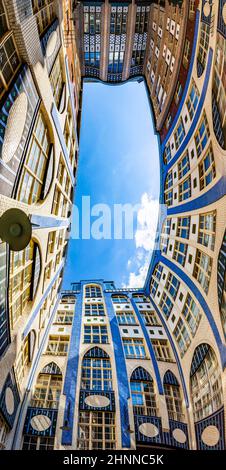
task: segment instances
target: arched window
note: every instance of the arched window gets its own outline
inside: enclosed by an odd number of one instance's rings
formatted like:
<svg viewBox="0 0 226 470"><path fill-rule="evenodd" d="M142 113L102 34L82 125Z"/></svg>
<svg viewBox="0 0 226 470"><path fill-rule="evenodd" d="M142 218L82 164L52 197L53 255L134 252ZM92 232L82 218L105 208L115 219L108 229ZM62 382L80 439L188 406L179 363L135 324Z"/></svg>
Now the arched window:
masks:
<svg viewBox="0 0 226 470"><path fill-rule="evenodd" d="M38 376L35 387L34 392L31 399L30 406L35 408L54 409L58 409L62 385L62 374L60 369L55 362L51 362L44 367L41 372ZM54 436L50 436L43 434L38 435L30 434L25 434L23 442L23 450L54 450ZM41 417L45 420L45 414ZM46 418L48 419L48 414Z"/></svg>
<svg viewBox="0 0 226 470"><path fill-rule="evenodd" d="M193 408L194 420L198 421L210 415L219 409L223 403L223 395L221 377L221 373L216 356L212 348L207 343L203 343L197 347L194 353L191 366L190 377L191 395Z"/></svg>
<svg viewBox="0 0 226 470"><path fill-rule="evenodd" d="M184 421L184 417L182 405L182 399L181 395L180 386L177 379L174 374L170 371L169 370L165 373L163 383L164 387L164 391L169 419L175 420L180 422Z"/></svg>
<svg viewBox="0 0 226 470"><path fill-rule="evenodd" d="M0 98L7 89L16 73L20 64L20 61L16 47L13 35L9 28L8 20L4 3L8 3L0 0L0 31L1 53L1 59L0 82Z"/></svg>
<svg viewBox="0 0 226 470"><path fill-rule="evenodd" d="M98 298L102 297L101 287L94 285L90 285L85 287L85 297L88 298Z"/></svg>
<svg viewBox="0 0 226 470"><path fill-rule="evenodd" d="M108 354L98 347L94 347L88 351L85 355L83 359L82 365L81 382L81 389L86 390L103 391L108 391L112 390L112 376L111 363Z"/></svg>
<svg viewBox="0 0 226 470"><path fill-rule="evenodd" d="M37 203L37 202L45 197L49 189L52 178L53 154L53 148L47 124L43 113L39 112L30 141L30 145L26 156L21 175L17 198L22 202L29 204Z"/></svg>
<svg viewBox="0 0 226 470"><path fill-rule="evenodd" d="M110 411L97 411L93 410L87 411L80 410L79 415L77 448L81 450L104 449L115 449L115 413ZM81 391L86 390L95 391L97 396L99 391L100 392L112 391L112 375L110 359L108 355L101 349L97 347L94 347L85 354L82 364L81 381Z"/></svg>
<svg viewBox="0 0 226 470"><path fill-rule="evenodd" d="M218 142L221 147L226 151L226 114L225 112L226 108L226 104L225 75L226 62L225 45L225 38L223 33L217 32L216 51L214 69L212 102L213 124L214 131ZM223 6L223 2L218 2L222 4L219 8L223 8ZM221 22L224 24L224 21Z"/></svg>
<svg viewBox="0 0 226 470"><path fill-rule="evenodd" d="M32 240L25 250L18 252L12 252L10 259L10 274L9 297L9 304L11 327L13 329L17 321L23 314L28 305L28 302L34 299L37 289L40 276L41 266L40 252L37 244Z"/></svg>
<svg viewBox="0 0 226 470"><path fill-rule="evenodd" d="M41 372L38 376L34 392L31 401L30 406L35 407L41 408L58 409L62 385L62 374L58 366L53 362L47 365L43 368Z"/></svg>
<svg viewBox="0 0 226 470"><path fill-rule="evenodd" d="M151 416L157 416L157 410L156 399L153 380L150 374L146 370L139 366L132 374L130 381L130 385L131 389L133 409L134 415Z"/></svg>
<svg viewBox="0 0 226 470"><path fill-rule="evenodd" d="M225 337L226 339L226 260L226 231L225 231L223 240L218 259L218 276L217 280L218 292L218 299L221 318L222 326L224 331Z"/></svg>

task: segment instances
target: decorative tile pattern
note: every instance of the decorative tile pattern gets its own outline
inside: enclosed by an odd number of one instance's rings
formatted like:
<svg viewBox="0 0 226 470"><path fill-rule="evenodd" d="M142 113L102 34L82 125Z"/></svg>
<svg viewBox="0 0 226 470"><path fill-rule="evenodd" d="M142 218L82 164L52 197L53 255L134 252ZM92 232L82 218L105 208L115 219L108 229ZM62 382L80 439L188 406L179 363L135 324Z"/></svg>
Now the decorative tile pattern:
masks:
<svg viewBox="0 0 226 470"><path fill-rule="evenodd" d="M30 71L27 65L25 65L20 69L20 73L13 83L9 91L5 97L0 109L0 181L1 193L9 197L13 195L16 180L19 169L22 164L24 155L35 116L39 103L39 97ZM11 109L16 100L21 93L25 93L27 98L27 113L23 133L19 144L12 158L6 163L2 158L2 153L4 141L4 138Z"/></svg>
<svg viewBox="0 0 226 470"><path fill-rule="evenodd" d="M198 450L225 450L225 444L224 421L224 409L222 406L222 408L210 416L196 423L195 424L195 430ZM218 443L214 446L209 446L204 443L202 439L202 435L203 431L209 426L214 426L218 429L219 433L219 439Z"/></svg>
<svg viewBox="0 0 226 470"><path fill-rule="evenodd" d="M24 427L24 429L23 433L26 434L36 436L40 435L42 436L55 437L57 419L58 411L56 410L50 409L38 408L28 407ZM41 415L48 417L51 423L51 425L44 431L38 431L32 427L31 422L32 418L36 416L40 416Z"/></svg>
<svg viewBox="0 0 226 470"><path fill-rule="evenodd" d="M61 40L59 24L58 20L55 20L49 28L45 35L43 37L41 41L41 44L44 57L45 57L48 71L49 75L51 71L61 46ZM53 40L53 35L55 35L55 39L54 41L52 54L48 56L48 50L50 47L50 41Z"/></svg>
<svg viewBox="0 0 226 470"><path fill-rule="evenodd" d="M2 414L10 428L14 427L13 426L17 411L20 402L20 398L13 371L11 371L8 375L1 393L0 398L0 410ZM7 402L7 395L9 392L11 396L11 399L10 408Z"/></svg>
<svg viewBox="0 0 226 470"><path fill-rule="evenodd" d="M115 396L114 392L90 391L86 391L82 390L80 391L79 408L80 410L84 410L105 411L111 411L111 412L115 411ZM85 399L90 396L94 396L96 395L106 397L108 398L110 402L108 406L102 407L92 407L86 404Z"/></svg>

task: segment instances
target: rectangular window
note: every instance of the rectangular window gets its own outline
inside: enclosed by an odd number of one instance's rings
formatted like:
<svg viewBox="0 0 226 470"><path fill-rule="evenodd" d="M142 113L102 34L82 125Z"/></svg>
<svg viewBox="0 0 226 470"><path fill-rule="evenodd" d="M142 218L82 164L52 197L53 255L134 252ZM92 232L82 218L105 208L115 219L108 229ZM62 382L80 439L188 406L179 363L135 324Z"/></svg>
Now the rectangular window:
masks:
<svg viewBox="0 0 226 470"><path fill-rule="evenodd" d="M16 48L14 40L12 35L10 35L1 43L0 50L1 65L0 72L0 97L6 89L7 90L20 65L20 60Z"/></svg>
<svg viewBox="0 0 226 470"><path fill-rule="evenodd" d="M179 286L180 288L180 283L178 279L171 273L169 273L166 284L166 288L169 293L170 293L171 297L175 300L178 292Z"/></svg>
<svg viewBox="0 0 226 470"><path fill-rule="evenodd" d="M59 405L61 391L62 385L62 375L47 373L43 374L41 373L38 377L36 383L35 389L32 395L30 406L37 408L43 408L58 409Z"/></svg>
<svg viewBox="0 0 226 470"><path fill-rule="evenodd" d="M173 192L171 189L170 191L165 193L165 203L168 207L172 205L173 203Z"/></svg>
<svg viewBox="0 0 226 470"><path fill-rule="evenodd" d="M54 215L58 215L60 208L61 206L62 208L62 197L63 197L59 188L56 185L53 199L52 212Z"/></svg>
<svg viewBox="0 0 226 470"><path fill-rule="evenodd" d="M54 450L54 437L40 437L36 436L24 435L23 445L22 449L25 450L46 450L44 451Z"/></svg>
<svg viewBox="0 0 226 470"><path fill-rule="evenodd" d="M50 261L45 268L44 272L43 283L43 291L44 291L46 284L49 280L51 278L52 266L52 261Z"/></svg>
<svg viewBox="0 0 226 470"><path fill-rule="evenodd" d="M111 365L110 360L106 358L90 357L84 357L82 366L82 370L81 389L85 390L102 391L100 390L108 391L112 390L112 376Z"/></svg>
<svg viewBox="0 0 226 470"><path fill-rule="evenodd" d="M60 102L62 94L63 86L64 82L63 81L63 69L61 61L60 53L59 53L55 61L50 77L50 81L52 89L53 94L57 108L59 109Z"/></svg>
<svg viewBox="0 0 226 470"><path fill-rule="evenodd" d="M214 158L212 148L210 147L207 153L199 165L199 170L200 186L200 190L204 189L207 186L211 183L216 176L216 170Z"/></svg>
<svg viewBox="0 0 226 470"><path fill-rule="evenodd" d="M196 0L190 0L189 11L189 18L192 20L194 18L195 14L195 4Z"/></svg>
<svg viewBox="0 0 226 470"><path fill-rule="evenodd" d="M131 66L138 66L143 65L145 56L146 41L147 31L147 22L145 19L145 23L142 23L138 24L136 20L136 27L135 32L138 34L135 34L134 39L133 50L132 55ZM144 19L144 12L140 12L136 14L138 18L141 14ZM148 12L145 12L145 16L148 21ZM138 45L137 41L139 36L139 45L142 47L137 47Z"/></svg>
<svg viewBox="0 0 226 470"><path fill-rule="evenodd" d="M101 288L97 286L86 286L85 289L85 297L88 298L98 298L102 297Z"/></svg>
<svg viewBox="0 0 226 470"><path fill-rule="evenodd" d="M188 172L190 169L190 164L188 150L185 155L182 158L178 164L178 176L179 180L183 178Z"/></svg>
<svg viewBox="0 0 226 470"><path fill-rule="evenodd" d="M175 97L174 97L176 105L178 105L183 91L183 88L180 82L178 82L176 91L175 93Z"/></svg>
<svg viewBox="0 0 226 470"><path fill-rule="evenodd" d="M39 33L40 36L48 27L52 22L55 17L54 8L54 2L53 0L43 1L37 0L33 0L32 2L33 12L36 16Z"/></svg>
<svg viewBox="0 0 226 470"><path fill-rule="evenodd" d="M187 244L176 241L175 244L174 252L173 257L177 262L183 266L185 265L185 262L187 250Z"/></svg>
<svg viewBox="0 0 226 470"><path fill-rule="evenodd" d="M107 327L105 326L88 325L84 325L84 343L106 344L109 342L108 339Z"/></svg>
<svg viewBox="0 0 226 470"><path fill-rule="evenodd" d="M9 429L5 421L1 415L0 413L0 450L6 449L5 448L6 437L9 431Z"/></svg>
<svg viewBox="0 0 226 470"><path fill-rule="evenodd" d="M186 37L184 49L183 64L186 69L188 66L190 52L191 44L190 42Z"/></svg>
<svg viewBox="0 0 226 470"><path fill-rule="evenodd" d="M127 296L123 295L115 295L113 296L112 297L112 302L115 303L121 303L121 304L125 303L129 303L129 300Z"/></svg>
<svg viewBox="0 0 226 470"><path fill-rule="evenodd" d="M190 198L191 196L191 178L190 176L184 180L179 186L179 202L181 202Z"/></svg>
<svg viewBox="0 0 226 470"><path fill-rule="evenodd" d="M1 39L8 30L8 26L6 13L4 7L3 2L4 1L0 0L0 37Z"/></svg>
<svg viewBox="0 0 226 470"><path fill-rule="evenodd" d="M195 261L194 272L193 274L202 287L205 293L207 294L208 292L211 274L212 263L212 259L206 254L202 252L199 250L197 250L196 259Z"/></svg>
<svg viewBox="0 0 226 470"><path fill-rule="evenodd" d="M47 255L47 256L53 253L54 252L56 236L56 231L52 231L54 232L50 232L48 238Z"/></svg>
<svg viewBox="0 0 226 470"><path fill-rule="evenodd" d="M182 316L185 318L191 332L192 336L194 336L198 327L201 318L201 314L199 309L197 305L188 292L187 296L182 312Z"/></svg>
<svg viewBox="0 0 226 470"><path fill-rule="evenodd" d="M171 124L172 120L172 115L169 113L166 120L166 129L168 130Z"/></svg>
<svg viewBox="0 0 226 470"><path fill-rule="evenodd" d="M95 411L79 411L78 438L78 442L77 446L78 450L82 450L115 449L116 432L115 427L115 417L114 413L109 412Z"/></svg>
<svg viewBox="0 0 226 470"><path fill-rule="evenodd" d="M155 297L156 291L157 293L158 286L158 282L154 279L152 277L150 292L153 297Z"/></svg>
<svg viewBox="0 0 226 470"><path fill-rule="evenodd" d="M168 342L168 340L158 339L159 340L153 339L151 341L156 357L157 361L172 362L174 362L171 355L170 348Z"/></svg>
<svg viewBox="0 0 226 470"><path fill-rule="evenodd" d="M69 336L65 336L61 335L57 336L53 335L50 335L46 351L46 354L51 355L56 355L63 356L67 355L69 343Z"/></svg>
<svg viewBox="0 0 226 470"><path fill-rule="evenodd" d="M177 127L174 135L175 139L176 149L177 149L177 151L181 144L184 139L185 135L185 130L182 118L180 118L179 123Z"/></svg>
<svg viewBox="0 0 226 470"><path fill-rule="evenodd" d="M23 313L29 301L32 298L31 291L33 283L33 261L35 256L34 251L34 244L32 241L25 250L18 252L11 252L10 257L10 272L9 295L10 318L11 328L13 329L16 323L19 318Z"/></svg>
<svg viewBox="0 0 226 470"><path fill-rule="evenodd" d="M153 311L141 311L141 314L143 319L146 326L159 326L161 325L159 321L155 312Z"/></svg>
<svg viewBox="0 0 226 470"><path fill-rule="evenodd" d="M105 314L104 305L101 303L93 304L87 304L86 302L85 307L85 316L104 316Z"/></svg>
<svg viewBox="0 0 226 470"><path fill-rule="evenodd" d="M164 384L164 390L166 402L169 418L176 421L183 422L185 417L183 413L182 402L180 391L180 387L176 385L168 384Z"/></svg>
<svg viewBox="0 0 226 470"><path fill-rule="evenodd" d="M18 355L15 364L15 373L17 381L17 385L18 384L20 388L21 386L26 373L27 367L29 363L29 346L28 335L23 341Z"/></svg>
<svg viewBox="0 0 226 470"><path fill-rule="evenodd" d="M116 312L117 318L119 325L123 325L136 324L137 322L133 312L131 311L121 311L121 310Z"/></svg>
<svg viewBox="0 0 226 470"><path fill-rule="evenodd" d="M189 239L190 225L190 217L180 217L178 218L177 227L177 237L183 238L185 239Z"/></svg>
<svg viewBox="0 0 226 470"><path fill-rule="evenodd" d="M125 48L127 21L128 7L113 7L111 8L110 27L110 46L108 60L108 73L122 73L124 60ZM111 9L116 8L116 12Z"/></svg>
<svg viewBox="0 0 226 470"><path fill-rule="evenodd" d="M147 416L157 416L156 402L155 395L154 385L153 381L131 381L130 384L131 387L132 401L134 415Z"/></svg>
<svg viewBox="0 0 226 470"><path fill-rule="evenodd" d="M93 5L89 7L86 5L84 8L84 38L85 54L84 52L85 65L88 66L99 67L100 63L101 35L101 8L98 6L96 7Z"/></svg>
<svg viewBox="0 0 226 470"><path fill-rule="evenodd" d="M155 277L160 281L163 269L163 266L160 264L158 264L155 269L153 274L154 274Z"/></svg>
<svg viewBox="0 0 226 470"><path fill-rule="evenodd" d="M141 338L135 338L137 339L131 338L122 338L125 354L126 358L138 358L136 359L146 358L145 348L144 346L143 339Z"/></svg>
<svg viewBox="0 0 226 470"><path fill-rule="evenodd" d="M191 342L191 340L185 324L181 318L180 318L175 328L173 333L176 339L182 358L183 356L187 350Z"/></svg>
<svg viewBox="0 0 226 470"><path fill-rule="evenodd" d="M206 115L204 112L201 122L195 135L195 141L197 153L197 156L200 157L207 144L210 134L209 127Z"/></svg>
<svg viewBox="0 0 226 470"><path fill-rule="evenodd" d="M162 311L166 317L168 319L172 310L173 306L173 302L170 298L166 293L167 292L163 292L159 305Z"/></svg>
<svg viewBox="0 0 226 470"><path fill-rule="evenodd" d="M172 157L171 152L171 150L170 143L168 143L165 148L164 157L165 162L167 165L170 161Z"/></svg>
<svg viewBox="0 0 226 470"><path fill-rule="evenodd" d="M145 295L141 294L133 294L133 298L136 303L148 303L149 301L149 300Z"/></svg>
<svg viewBox="0 0 226 470"><path fill-rule="evenodd" d="M171 220L172 219L168 218L167 219L166 218L162 227L162 230L160 242L160 248L163 253L166 253L167 251L169 239L169 237L171 226Z"/></svg>
<svg viewBox="0 0 226 470"><path fill-rule="evenodd" d="M172 171L168 173L166 180L165 189L167 190L171 188L173 184L173 180Z"/></svg>
<svg viewBox="0 0 226 470"><path fill-rule="evenodd" d="M198 65L198 76L200 77L202 74L204 70L206 65L207 55L209 45L210 33L210 26L209 24L202 21L201 24L201 32L199 45L198 58L197 57Z"/></svg>
<svg viewBox="0 0 226 470"><path fill-rule="evenodd" d="M61 324L72 324L74 315L73 312L67 311L59 311L58 310L56 319L54 323Z"/></svg>
<svg viewBox="0 0 226 470"><path fill-rule="evenodd" d="M215 243L216 225L216 212L210 212L205 214L201 214L199 220L199 224L198 243L199 243L208 248L212 250L214 250Z"/></svg>
<svg viewBox="0 0 226 470"><path fill-rule="evenodd" d="M75 159L76 143L76 139L74 127L73 123L73 119L71 106L69 101L66 116L64 131L64 137L66 146L68 151L69 157L72 167L73 167Z"/></svg>
<svg viewBox="0 0 226 470"><path fill-rule="evenodd" d="M192 120L194 116L196 109L198 105L199 97L199 93L194 81L193 81L191 90L190 91L187 101L187 106L190 118Z"/></svg>

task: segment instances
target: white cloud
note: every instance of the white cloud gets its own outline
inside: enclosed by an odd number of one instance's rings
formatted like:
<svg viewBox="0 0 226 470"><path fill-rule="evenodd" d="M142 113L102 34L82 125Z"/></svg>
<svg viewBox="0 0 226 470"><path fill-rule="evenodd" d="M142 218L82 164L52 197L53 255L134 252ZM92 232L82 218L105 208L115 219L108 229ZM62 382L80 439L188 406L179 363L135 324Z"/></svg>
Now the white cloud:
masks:
<svg viewBox="0 0 226 470"><path fill-rule="evenodd" d="M136 271L138 272L130 272L129 277L128 283L124 286L126 287L135 288L143 287L146 278L149 265L150 261L150 256L147 256L146 260L145 260L143 265Z"/></svg>
<svg viewBox="0 0 226 470"><path fill-rule="evenodd" d="M149 197L147 193L143 193L141 200L141 206L138 212L137 218L138 220L138 228L135 235L136 248L143 248L147 251L153 250L155 242L156 231L158 218L159 206L159 202Z"/></svg>
<svg viewBox="0 0 226 470"><path fill-rule="evenodd" d="M159 210L159 203L146 193L144 193L141 198L141 204L137 216L138 226L135 235L135 244L136 248L135 255L127 261L127 268L131 268L134 267L134 270L129 273L129 278L127 283L122 286L131 288L138 287L143 287L146 277L152 254L155 244L157 226Z"/></svg>

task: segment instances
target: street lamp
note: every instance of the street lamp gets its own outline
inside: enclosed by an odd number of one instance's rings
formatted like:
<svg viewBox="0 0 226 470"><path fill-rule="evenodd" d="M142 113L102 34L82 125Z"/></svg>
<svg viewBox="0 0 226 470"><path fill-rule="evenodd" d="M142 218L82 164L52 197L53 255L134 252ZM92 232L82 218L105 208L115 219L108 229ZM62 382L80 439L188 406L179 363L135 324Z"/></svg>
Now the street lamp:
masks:
<svg viewBox="0 0 226 470"><path fill-rule="evenodd" d="M32 234L32 227L31 222L28 216L20 209L13 208L4 212L0 218L0 237L2 241L8 243L11 250L16 252L24 250L30 242Z"/></svg>

